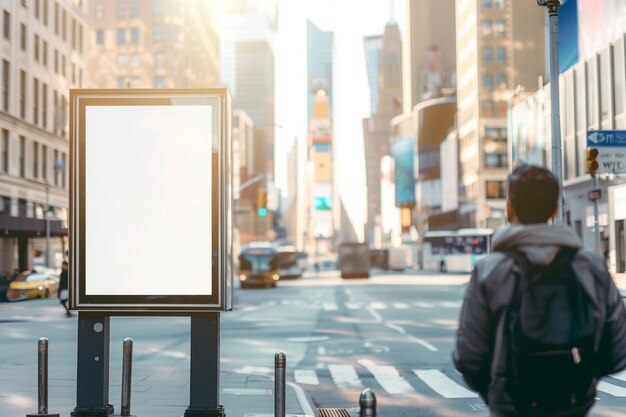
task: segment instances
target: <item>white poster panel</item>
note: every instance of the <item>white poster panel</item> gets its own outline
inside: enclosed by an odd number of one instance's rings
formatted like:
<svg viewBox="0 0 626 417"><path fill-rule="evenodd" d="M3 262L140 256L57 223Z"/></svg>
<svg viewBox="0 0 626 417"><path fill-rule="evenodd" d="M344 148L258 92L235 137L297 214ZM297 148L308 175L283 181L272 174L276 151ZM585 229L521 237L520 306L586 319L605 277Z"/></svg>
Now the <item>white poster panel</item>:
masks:
<svg viewBox="0 0 626 417"><path fill-rule="evenodd" d="M212 295L211 262L212 177L211 172L213 123L211 105L181 105L169 106L87 106L85 116L85 167L86 195L85 206L86 254L86 295Z"/></svg>

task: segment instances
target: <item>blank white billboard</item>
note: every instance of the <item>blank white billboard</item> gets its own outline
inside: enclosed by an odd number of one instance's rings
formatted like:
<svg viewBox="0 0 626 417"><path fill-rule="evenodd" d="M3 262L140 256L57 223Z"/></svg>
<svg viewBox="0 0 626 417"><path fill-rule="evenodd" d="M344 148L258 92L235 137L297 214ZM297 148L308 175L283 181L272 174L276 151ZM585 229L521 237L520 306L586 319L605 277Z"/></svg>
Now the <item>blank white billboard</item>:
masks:
<svg viewBox="0 0 626 417"><path fill-rule="evenodd" d="M212 137L214 131L211 105L140 105L134 106L98 105L85 108L85 287L85 295L90 296L212 295L216 289L212 288L212 194Z"/></svg>

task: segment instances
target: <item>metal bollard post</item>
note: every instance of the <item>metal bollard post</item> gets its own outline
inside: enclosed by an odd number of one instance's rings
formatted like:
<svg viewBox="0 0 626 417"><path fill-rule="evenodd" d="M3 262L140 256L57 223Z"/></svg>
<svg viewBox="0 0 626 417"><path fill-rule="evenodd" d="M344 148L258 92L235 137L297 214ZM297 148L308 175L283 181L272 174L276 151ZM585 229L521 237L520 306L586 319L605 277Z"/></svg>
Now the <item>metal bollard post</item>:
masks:
<svg viewBox="0 0 626 417"><path fill-rule="evenodd" d="M285 400L286 398L285 394L286 384L286 355L282 352L277 352L275 355L275 411L274 417L285 417Z"/></svg>
<svg viewBox="0 0 626 417"><path fill-rule="evenodd" d="M359 401L360 408L360 412L359 417L376 417L376 397L374 393L370 388L367 388L361 393Z"/></svg>
<svg viewBox="0 0 626 417"><path fill-rule="evenodd" d="M130 416L131 390L132 363L133 341L130 337L123 340L123 361L122 376L121 399L121 416L126 417Z"/></svg>
<svg viewBox="0 0 626 417"><path fill-rule="evenodd" d="M38 414L28 414L27 417L59 417L59 414L48 414L48 338L43 337L38 340Z"/></svg>

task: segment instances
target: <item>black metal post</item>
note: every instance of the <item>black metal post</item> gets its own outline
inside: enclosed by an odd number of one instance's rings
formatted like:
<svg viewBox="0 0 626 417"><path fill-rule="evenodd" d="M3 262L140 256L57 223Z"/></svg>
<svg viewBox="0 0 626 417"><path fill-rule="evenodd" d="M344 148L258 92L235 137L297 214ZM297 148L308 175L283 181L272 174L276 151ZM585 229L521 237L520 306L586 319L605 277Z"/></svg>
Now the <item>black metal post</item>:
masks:
<svg viewBox="0 0 626 417"><path fill-rule="evenodd" d="M79 312L78 319L77 390L76 406L70 417L106 417L113 413L113 406L109 404L109 342L110 316L100 313Z"/></svg>
<svg viewBox="0 0 626 417"><path fill-rule="evenodd" d="M275 399L275 417L285 417L285 403L286 397L285 393L286 385L286 355L282 352L277 352L275 355L275 387L274 391Z"/></svg>
<svg viewBox="0 0 626 417"><path fill-rule="evenodd" d="M360 408L360 412L359 417L376 417L376 397L374 393L370 388L367 388L361 393L359 401Z"/></svg>
<svg viewBox="0 0 626 417"><path fill-rule="evenodd" d="M191 315L191 349L190 372L190 404L183 417L225 417L224 409L219 403L220 351L220 313L198 313Z"/></svg>
<svg viewBox="0 0 626 417"><path fill-rule="evenodd" d="M49 414L48 411L48 338L43 337L38 340L38 414L28 414L27 417L59 417L59 414Z"/></svg>
<svg viewBox="0 0 626 417"><path fill-rule="evenodd" d="M123 340L123 362L122 375L121 398L121 416L126 417L130 417L131 389L132 365L133 341L130 337Z"/></svg>

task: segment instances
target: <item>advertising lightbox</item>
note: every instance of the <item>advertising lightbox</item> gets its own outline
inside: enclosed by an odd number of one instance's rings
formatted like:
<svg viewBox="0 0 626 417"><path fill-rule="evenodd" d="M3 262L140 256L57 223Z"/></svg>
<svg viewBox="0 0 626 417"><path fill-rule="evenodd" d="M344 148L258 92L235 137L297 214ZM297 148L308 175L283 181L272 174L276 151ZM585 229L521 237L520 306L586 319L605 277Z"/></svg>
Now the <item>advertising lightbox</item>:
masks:
<svg viewBox="0 0 626 417"><path fill-rule="evenodd" d="M72 90L70 100L70 184L70 306L80 311L159 312L177 311L184 312L224 311L231 308L232 263L231 242L231 185L230 100L226 89L180 90Z"/></svg>

